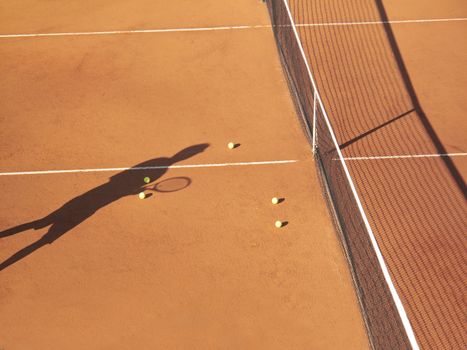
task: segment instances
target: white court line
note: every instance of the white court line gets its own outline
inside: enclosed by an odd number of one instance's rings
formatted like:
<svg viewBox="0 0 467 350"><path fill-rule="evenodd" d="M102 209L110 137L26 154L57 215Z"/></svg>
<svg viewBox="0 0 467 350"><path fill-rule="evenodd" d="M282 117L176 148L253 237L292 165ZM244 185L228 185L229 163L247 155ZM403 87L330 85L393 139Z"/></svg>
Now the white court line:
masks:
<svg viewBox="0 0 467 350"><path fill-rule="evenodd" d="M122 30L102 31L80 32L68 32L46 33L11 34L0 34L0 38L19 38L42 37L78 36L114 35L129 34L169 33L172 32L192 32L211 31L234 30L254 29L263 28L271 28L271 25L237 25L235 26L224 26L204 27L182 28L150 29ZM371 25L386 24L426 23L436 22L467 21L467 18L439 18L437 19L421 19L401 20L379 21L347 22L310 23L295 24L298 27L310 27L333 26Z"/></svg>
<svg viewBox="0 0 467 350"><path fill-rule="evenodd" d="M274 161L267 161L245 162L221 163L196 164L188 165L153 166L143 167L132 167L110 168L82 169L58 170L27 171L19 172L6 172L0 173L0 176L8 176L31 175L56 174L71 173L79 173L102 172L128 171L145 170L188 168L201 168L224 167L242 166L263 165L272 165L294 163L298 162L298 160L278 160Z"/></svg>
<svg viewBox="0 0 467 350"><path fill-rule="evenodd" d="M430 154L408 155L395 155L379 156L357 157L351 157L343 158L346 160L369 160L390 159L400 159L421 158L425 158L446 157L450 157L467 156L467 153L449 153L445 154ZM337 160L339 159L334 159Z"/></svg>
<svg viewBox="0 0 467 350"><path fill-rule="evenodd" d="M462 18L449 18L427 19L418 19L400 20L378 21L372 21L350 22L339 22L317 23L303 23L295 25L298 27L309 27L332 26L345 26L364 25L368 25L391 24L398 24L421 23L445 22L456 21L467 21L467 18L460 17Z"/></svg>
<svg viewBox="0 0 467 350"><path fill-rule="evenodd" d="M272 25L239 25L237 26L229 26L207 27L183 28L152 29L123 30L105 31L81 32L68 32L50 33L16 34L1 34L0 38L10 38L33 37L41 37L64 36L75 36L98 35L108 35L131 34L165 33L174 32L188 32L211 31L231 30L238 29L270 28Z"/></svg>

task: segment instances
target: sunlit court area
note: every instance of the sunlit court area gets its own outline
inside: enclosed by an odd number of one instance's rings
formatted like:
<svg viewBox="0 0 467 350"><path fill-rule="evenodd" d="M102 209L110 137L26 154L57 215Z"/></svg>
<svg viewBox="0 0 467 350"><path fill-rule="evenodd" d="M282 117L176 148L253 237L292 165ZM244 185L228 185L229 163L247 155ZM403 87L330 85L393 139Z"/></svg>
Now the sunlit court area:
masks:
<svg viewBox="0 0 467 350"><path fill-rule="evenodd" d="M467 173L467 69L467 4L460 0L347 0L199 0L123 0L67 1L4 0L0 4L0 350L50 349L465 349L467 193L464 179Z"/></svg>

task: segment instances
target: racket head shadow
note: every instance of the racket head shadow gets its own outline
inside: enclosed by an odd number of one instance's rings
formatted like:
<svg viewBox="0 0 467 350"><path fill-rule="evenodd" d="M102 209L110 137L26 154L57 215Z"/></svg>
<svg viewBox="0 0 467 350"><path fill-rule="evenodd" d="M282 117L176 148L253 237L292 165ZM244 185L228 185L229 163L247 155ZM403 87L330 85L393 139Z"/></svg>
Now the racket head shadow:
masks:
<svg viewBox="0 0 467 350"><path fill-rule="evenodd" d="M167 193L176 192L184 189L191 185L192 181L190 178L186 177L170 177L172 178L165 179L154 184L154 185L151 189L156 192L163 193Z"/></svg>

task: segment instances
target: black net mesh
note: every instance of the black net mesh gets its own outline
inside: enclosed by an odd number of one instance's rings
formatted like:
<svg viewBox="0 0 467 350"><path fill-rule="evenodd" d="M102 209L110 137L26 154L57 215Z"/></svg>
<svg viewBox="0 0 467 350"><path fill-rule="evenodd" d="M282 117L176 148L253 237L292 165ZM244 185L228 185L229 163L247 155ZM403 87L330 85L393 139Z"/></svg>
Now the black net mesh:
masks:
<svg viewBox="0 0 467 350"><path fill-rule="evenodd" d="M341 161L329 127L326 121L319 103L314 110L314 89L308 74L306 65L300 50L300 46L295 35L293 24L283 0L268 0L268 5L278 48L291 91L303 126L311 142L313 118L316 117L316 146L315 150L316 162L331 213L338 232L351 269L362 311L372 347L376 349L407 349L411 348L409 341L383 275L374 250Z"/></svg>

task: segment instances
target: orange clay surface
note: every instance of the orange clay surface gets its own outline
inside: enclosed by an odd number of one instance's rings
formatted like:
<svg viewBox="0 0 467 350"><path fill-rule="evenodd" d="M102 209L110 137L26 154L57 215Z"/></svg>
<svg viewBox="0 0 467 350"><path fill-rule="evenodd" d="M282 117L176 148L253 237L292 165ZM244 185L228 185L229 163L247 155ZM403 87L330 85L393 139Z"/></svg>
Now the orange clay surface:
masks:
<svg viewBox="0 0 467 350"><path fill-rule="evenodd" d="M406 203L398 210L401 218L410 214L413 238L402 239L403 243L418 241L418 252L406 255L410 258L394 265L407 280L419 272L415 281L400 287L405 298L413 298L413 303L408 308L421 348L462 348L467 342L465 323L466 288L463 282L465 278L467 212L465 180L467 176L467 156L450 157L463 184L464 194L452 180L452 176L439 159L430 162L423 168L420 164L408 170L408 177L417 178L417 173L439 173L443 178L435 180L435 176L418 176L419 181L424 184L400 186L407 189L425 188L426 195L420 195L420 191L406 196ZM447 153L467 153L467 148L467 72L465 68L467 63L467 21L437 23L393 25L394 34L421 105ZM389 0L386 7L389 19L422 18L467 18L467 2L458 0L439 1L433 0L402 1ZM416 271L404 269L403 265L410 264L410 260L418 260L419 267ZM416 211L408 208L416 202L415 195L422 205ZM415 213L418 217L414 221L411 217ZM403 254L401 248L395 255Z"/></svg>
<svg viewBox="0 0 467 350"><path fill-rule="evenodd" d="M105 36L1 39L0 46L0 172L39 170L130 167L155 158L150 164L198 164L292 159L297 163L235 167L166 169L146 171L0 176L0 349L38 349L368 349L368 343L347 266L325 205L308 145L297 122L270 28L234 31ZM68 1L66 6L58 2L8 1L0 4L0 30L1 34L270 23L265 6L261 1L246 0L227 3L207 1L103 1ZM155 182L183 176L189 186L175 192L155 192L143 201L136 196L148 174ZM186 152L174 159L165 158L199 143L210 143L203 153ZM38 249L12 263L10 257L27 246ZM289 221L285 227L276 230L273 222L278 219ZM232 151L225 147L230 140L242 145ZM273 207L271 197L285 197L285 201ZM164 190L177 190L177 180L174 185L158 186ZM39 220L16 231L9 228Z"/></svg>

